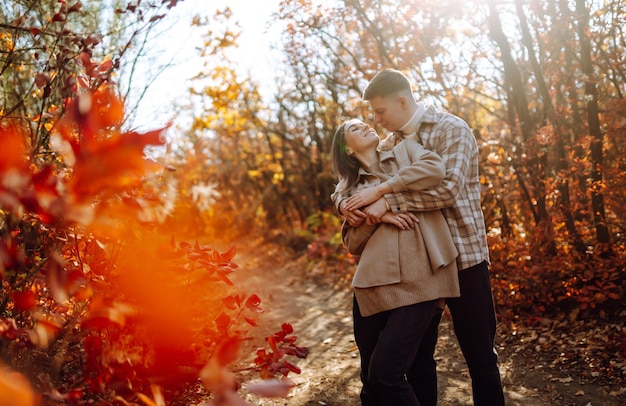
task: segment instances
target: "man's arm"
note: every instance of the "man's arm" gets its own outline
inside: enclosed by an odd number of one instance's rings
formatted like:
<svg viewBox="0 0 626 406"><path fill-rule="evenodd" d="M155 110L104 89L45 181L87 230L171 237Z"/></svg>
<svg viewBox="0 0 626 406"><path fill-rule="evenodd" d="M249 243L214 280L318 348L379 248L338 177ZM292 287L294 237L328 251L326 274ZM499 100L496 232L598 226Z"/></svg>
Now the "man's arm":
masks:
<svg viewBox="0 0 626 406"><path fill-rule="evenodd" d="M460 192L465 186L466 175L469 171L473 156L477 153L475 139L468 126L455 125L441 130L443 134L433 141L438 147L437 152L443 160L445 168L445 178L440 184L425 190L386 194L384 197L393 213L412 211L427 211L445 208L454 205Z"/></svg>
<svg viewBox="0 0 626 406"><path fill-rule="evenodd" d="M428 150L413 140L405 140L396 150L396 158L401 166L397 172L390 178L386 181L376 186L363 189L353 195L347 200L346 209L351 210L367 206L389 193L398 193L411 190L416 191L427 189L441 183L445 175L445 169L443 161L436 153Z"/></svg>

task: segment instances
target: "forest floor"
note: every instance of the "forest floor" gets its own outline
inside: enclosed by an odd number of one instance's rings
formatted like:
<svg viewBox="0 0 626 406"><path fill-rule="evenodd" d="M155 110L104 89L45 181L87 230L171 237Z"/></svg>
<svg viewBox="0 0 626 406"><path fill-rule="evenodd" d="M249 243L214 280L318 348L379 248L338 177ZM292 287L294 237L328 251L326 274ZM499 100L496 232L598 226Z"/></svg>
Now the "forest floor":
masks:
<svg viewBox="0 0 626 406"><path fill-rule="evenodd" d="M236 286L261 297L264 310L254 333L257 338L248 343L242 354L250 354L250 359L243 359L240 364L242 371L251 365L256 348L266 347L263 338L279 331L282 323L291 323L298 338L296 344L311 349L307 359L291 359L303 372L289 375L296 385L285 399L264 399L242 394L252 405L329 406L359 406L359 358L352 331L350 278L351 266L342 271L322 261L309 261L304 254L299 254L280 246L251 243L239 248L235 261L239 267L233 280ZM626 405L626 386L623 379L626 374L626 330L622 316L619 321L558 321L546 319L531 328L500 326L496 344L500 359L500 368L507 405L532 406L576 405L589 406L611 406ZM445 312L441 324L436 356L438 364L439 404L446 406L472 405L469 374L455 337L450 316ZM243 382L259 379L253 372L239 372Z"/></svg>

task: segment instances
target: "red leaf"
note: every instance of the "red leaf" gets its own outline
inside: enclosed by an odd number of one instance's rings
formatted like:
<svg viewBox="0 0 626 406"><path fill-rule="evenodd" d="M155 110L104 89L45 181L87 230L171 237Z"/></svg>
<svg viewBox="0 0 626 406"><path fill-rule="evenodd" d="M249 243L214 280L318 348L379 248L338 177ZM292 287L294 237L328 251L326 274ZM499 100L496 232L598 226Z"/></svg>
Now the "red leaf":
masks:
<svg viewBox="0 0 626 406"><path fill-rule="evenodd" d="M265 339L267 340L268 344L273 352L276 352L277 350L277 346L275 341L274 336L270 336Z"/></svg>
<svg viewBox="0 0 626 406"><path fill-rule="evenodd" d="M285 336L283 339L284 342L286 343L293 344L297 340L297 336L293 335L289 335L291 336Z"/></svg>
<svg viewBox="0 0 626 406"><path fill-rule="evenodd" d="M226 307L231 310L235 310L237 308L236 304L237 304L235 297L231 295L222 299L223 302Z"/></svg>
<svg viewBox="0 0 626 406"><path fill-rule="evenodd" d="M236 248L237 247L233 246L226 252L221 254L221 257L226 261L231 261L234 257L236 253Z"/></svg>
<svg viewBox="0 0 626 406"><path fill-rule="evenodd" d="M299 374L301 373L301 369L288 361L284 361L284 365L289 369L289 371Z"/></svg>
<svg viewBox="0 0 626 406"><path fill-rule="evenodd" d="M217 272L219 273L216 273L217 278L225 283L230 286L234 286L233 282L227 277L225 273L221 272Z"/></svg>
<svg viewBox="0 0 626 406"><path fill-rule="evenodd" d="M15 305L15 309L19 311L26 311L31 309L35 307L37 303L37 296L31 291L25 291L21 292L13 292L12 299Z"/></svg>
<svg viewBox="0 0 626 406"><path fill-rule="evenodd" d="M218 330L222 335L227 336L228 328L230 327L231 321L231 317L224 313L222 313L216 318L215 322Z"/></svg>
<svg viewBox="0 0 626 406"><path fill-rule="evenodd" d="M78 12L82 7L82 5L80 1L78 1L68 9L68 14L74 12Z"/></svg>
<svg viewBox="0 0 626 406"><path fill-rule="evenodd" d="M35 75L35 84L38 88L42 88L43 87L49 83L50 79L49 75L41 73L39 73Z"/></svg>
<svg viewBox="0 0 626 406"><path fill-rule="evenodd" d="M246 301L245 306L250 310L256 312L263 312L263 308L260 308L261 299L255 294L252 294Z"/></svg>
<svg viewBox="0 0 626 406"><path fill-rule="evenodd" d="M256 321L252 319L245 316L244 315L244 320L249 324L256 327L258 325Z"/></svg>
<svg viewBox="0 0 626 406"><path fill-rule="evenodd" d="M295 348L296 350L296 354L295 354L298 358L302 358L303 359L307 357L309 352L309 348L307 347L300 347L296 346Z"/></svg>

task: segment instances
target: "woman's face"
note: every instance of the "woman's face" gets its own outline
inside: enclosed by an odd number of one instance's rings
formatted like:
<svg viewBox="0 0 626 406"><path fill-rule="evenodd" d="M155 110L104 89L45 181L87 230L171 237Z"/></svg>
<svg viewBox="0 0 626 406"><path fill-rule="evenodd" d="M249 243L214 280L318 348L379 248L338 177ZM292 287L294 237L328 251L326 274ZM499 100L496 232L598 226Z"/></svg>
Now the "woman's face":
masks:
<svg viewBox="0 0 626 406"><path fill-rule="evenodd" d="M375 130L368 125L357 119L353 119L346 122L344 126L344 135L347 147L348 147L355 153L363 153L369 149L373 149L375 150L380 140Z"/></svg>

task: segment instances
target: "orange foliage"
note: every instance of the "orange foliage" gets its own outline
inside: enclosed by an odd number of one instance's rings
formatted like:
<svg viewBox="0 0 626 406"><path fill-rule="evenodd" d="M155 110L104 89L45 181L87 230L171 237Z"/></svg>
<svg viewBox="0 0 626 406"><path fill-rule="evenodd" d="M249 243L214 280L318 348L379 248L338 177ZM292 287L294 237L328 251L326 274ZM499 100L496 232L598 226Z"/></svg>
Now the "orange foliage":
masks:
<svg viewBox="0 0 626 406"><path fill-rule="evenodd" d="M32 406L36 404L36 397L29 382L22 374L9 370L4 366L0 364L0 406Z"/></svg>
<svg viewBox="0 0 626 406"><path fill-rule="evenodd" d="M27 138L22 128L14 124L10 124L6 125L0 124L0 140L2 148L0 148L0 174L5 174L10 171L14 172L18 172L27 170L28 162L28 156L25 141Z"/></svg>
<svg viewBox="0 0 626 406"><path fill-rule="evenodd" d="M162 129L144 133L122 132L123 104L106 82L89 92L86 82L79 81L78 96L66 102L64 115L56 124L53 142L65 165L45 165L40 170L30 165L25 133L18 126L3 126L0 141L0 201L5 215L20 219L24 213L35 237L24 235L24 228L3 234L0 246L1 272L9 281L3 287L10 301L4 302L11 318L0 319L0 333L14 353L28 354L32 344L41 349L52 347L60 340L67 346L82 345L85 354L81 373L63 388L40 388L47 397L70 402L95 394L102 397L116 387L150 400L145 394L149 380L166 389L192 382L201 375L211 391L229 401L237 398L235 380L226 368L236 357L239 343L257 323L257 315L263 311L259 296L233 292L234 286L229 276L238 266L233 262L235 248L222 253L197 241L194 245L165 236L149 221L142 220L141 213L160 202L150 198L155 191L145 183L161 167L144 156L145 146L163 144ZM34 396L31 390L9 380L9 375L0 375L0 385L10 385L16 398ZM25 244L40 244L26 256ZM91 63L90 72L100 74L103 68ZM159 398L160 389L151 386L152 395Z"/></svg>
<svg viewBox="0 0 626 406"><path fill-rule="evenodd" d="M123 106L121 101L108 86L103 85L91 93L81 92L78 97L67 102L65 114L58 124L56 129L64 141L71 145L72 156L65 155L65 160L73 163L73 173L69 186L77 201L89 200L103 191L116 192L128 187L141 185L142 176L156 169L156 164L146 159L143 152L147 145L163 145L165 140L161 136L163 128L143 134L134 132L120 133L118 128L123 118Z"/></svg>

